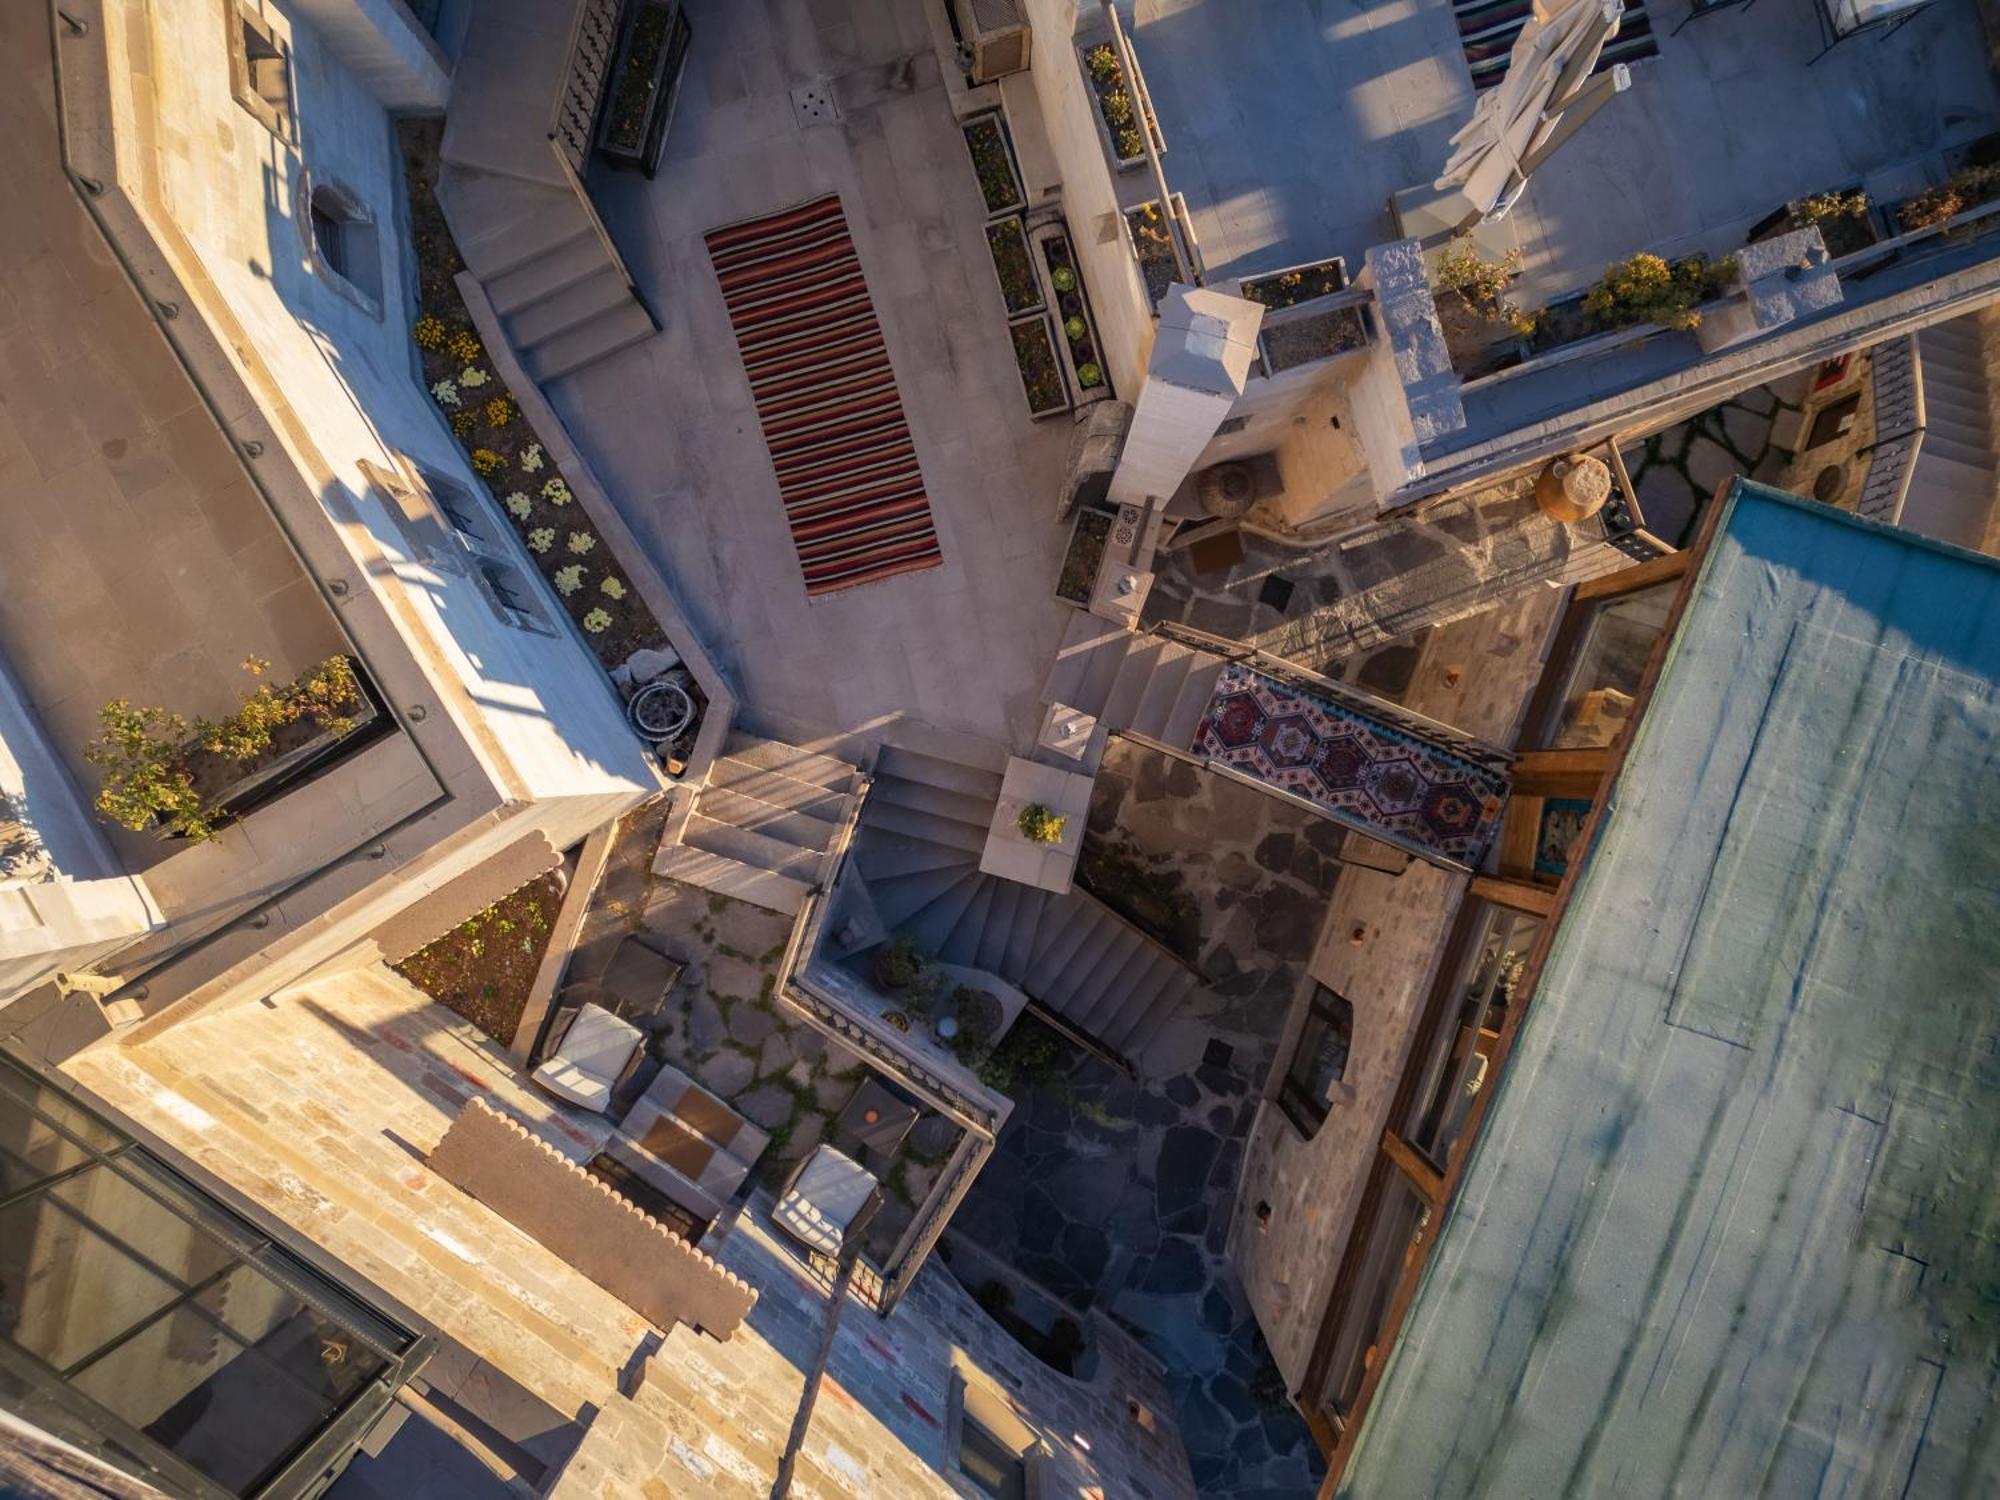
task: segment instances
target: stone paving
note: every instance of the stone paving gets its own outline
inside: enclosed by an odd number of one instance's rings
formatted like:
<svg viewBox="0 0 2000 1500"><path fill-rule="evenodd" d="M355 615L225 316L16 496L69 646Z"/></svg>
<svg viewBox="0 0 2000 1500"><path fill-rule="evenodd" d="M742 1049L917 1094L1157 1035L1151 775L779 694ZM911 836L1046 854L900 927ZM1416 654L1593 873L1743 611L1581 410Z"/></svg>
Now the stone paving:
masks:
<svg viewBox="0 0 2000 1500"><path fill-rule="evenodd" d="M1292 1500L1312 1493L1321 1472L1320 1458L1273 1365L1223 1251L1230 1205L1257 1094L1329 896L1342 830L1256 791L1115 740L1099 776L1091 811L1092 837L1112 840L1187 906L1199 932L1198 968L1207 981L1164 1037L1143 1051L1136 1080L1081 1056L1068 1067L1063 1083L1027 1091L954 1221L953 1233L1000 1257L1080 1312L1099 1308L1134 1330L1163 1361L1198 1487L1235 1500Z"/></svg>
<svg viewBox="0 0 2000 1500"><path fill-rule="evenodd" d="M1760 481L1772 481L1794 457L1774 439L1784 416L1801 412L1810 372L1802 372L1779 382L1747 391L1691 419L1646 437L1636 448L1625 449L1625 459L1648 531L1679 548L1690 544L1700 512L1722 483L1739 474Z"/></svg>
<svg viewBox="0 0 2000 1500"><path fill-rule="evenodd" d="M793 919L744 902L652 875L650 865L664 812L662 803L633 815L623 823L577 949L572 972L590 972L628 933L645 932L686 968L650 1045L654 1058L678 1068L771 1135L771 1143L753 1173L758 1184L774 1189L797 1161L833 1135L834 1119L868 1072L860 1058L782 1011L773 998ZM932 1114L921 1119L883 1178L889 1192L872 1226L867 1247L878 1262L886 1258L958 1142L959 1128Z"/></svg>

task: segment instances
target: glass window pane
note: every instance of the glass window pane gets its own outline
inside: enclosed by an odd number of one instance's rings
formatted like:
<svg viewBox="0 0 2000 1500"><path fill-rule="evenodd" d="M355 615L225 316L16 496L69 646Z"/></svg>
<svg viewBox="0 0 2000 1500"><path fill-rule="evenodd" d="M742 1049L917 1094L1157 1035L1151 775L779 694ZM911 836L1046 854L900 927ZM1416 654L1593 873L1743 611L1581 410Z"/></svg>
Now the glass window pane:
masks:
<svg viewBox="0 0 2000 1500"><path fill-rule="evenodd" d="M172 1301L181 1289L128 1256L91 1227L77 1210L44 1192L0 1210L0 1335L59 1370L74 1364ZM60 1186L83 1185L108 1173L98 1166Z"/></svg>
<svg viewBox="0 0 2000 1500"><path fill-rule="evenodd" d="M1678 581L1655 585L1602 605L1592 613L1577 641L1563 685L1537 742L1545 748L1594 748L1611 746L1628 719L1652 648L1662 634L1678 585Z"/></svg>
<svg viewBox="0 0 2000 1500"><path fill-rule="evenodd" d="M1441 1171L1446 1170L1474 1099L1485 1085L1487 1069L1503 1023L1519 992L1529 950L1540 925L1538 917L1480 902L1474 917L1477 927L1454 991L1447 999L1448 1015L1433 1037L1419 1087L1400 1131L1409 1143L1426 1154Z"/></svg>
<svg viewBox="0 0 2000 1500"><path fill-rule="evenodd" d="M236 1251L213 1234L176 1213L117 1169L106 1167L82 1174L51 1187L48 1194L91 1222L101 1234L118 1243L128 1255L184 1288L206 1280L236 1259Z"/></svg>
<svg viewBox="0 0 2000 1500"><path fill-rule="evenodd" d="M970 1416L961 1414L960 1472L982 1493L1000 1500L1021 1500L1025 1493L1025 1473L1022 1459Z"/></svg>
<svg viewBox="0 0 2000 1500"><path fill-rule="evenodd" d="M341 1404L386 1367L387 1361L345 1326L313 1310L299 1297L251 1266L243 1266L216 1285L206 1289L194 1300L298 1385L333 1406Z"/></svg>
<svg viewBox="0 0 2000 1500"><path fill-rule="evenodd" d="M1362 1253L1361 1264L1335 1342L1327 1396L1335 1411L1350 1412L1365 1374L1386 1354L1389 1331L1383 1328L1388 1308L1406 1268L1413 1263L1430 1217L1430 1208L1400 1174L1390 1170L1387 1193Z"/></svg>
<svg viewBox="0 0 2000 1500"><path fill-rule="evenodd" d="M75 1375L75 1387L231 1491L246 1492L314 1434L335 1408L331 1401L278 1375L270 1366L197 1308L182 1304Z"/></svg>
<svg viewBox="0 0 2000 1500"><path fill-rule="evenodd" d="M89 1154L78 1143L106 1152L118 1147L119 1139L56 1092L9 1067L0 1066L0 1192L13 1192L39 1178L81 1163Z"/></svg>
<svg viewBox="0 0 2000 1500"><path fill-rule="evenodd" d="M1315 989L1306 1021L1286 1072L1285 1086L1291 1102L1315 1121L1323 1121L1328 1111L1331 1092L1343 1076L1352 1039L1352 1007L1347 1000L1322 985Z"/></svg>

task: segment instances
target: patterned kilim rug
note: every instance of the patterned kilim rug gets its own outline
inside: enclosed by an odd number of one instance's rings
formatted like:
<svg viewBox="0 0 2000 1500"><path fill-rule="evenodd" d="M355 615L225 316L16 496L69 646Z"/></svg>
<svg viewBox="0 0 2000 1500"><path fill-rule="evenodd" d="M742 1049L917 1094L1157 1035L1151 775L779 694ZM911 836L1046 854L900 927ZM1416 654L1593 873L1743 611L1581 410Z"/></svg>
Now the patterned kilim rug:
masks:
<svg viewBox="0 0 2000 1500"><path fill-rule="evenodd" d="M1454 10L1462 45L1476 90L1483 90L1499 83L1508 70L1512 48L1532 10L1532 0L1454 0ZM1643 0L1628 0L1617 36L1605 47L1595 71L1657 55L1658 49Z"/></svg>
<svg viewBox="0 0 2000 1500"><path fill-rule="evenodd" d="M913 443L859 260L837 196L826 196L784 212L711 231L705 237L755 399L809 596L827 593L937 566L941 553Z"/></svg>
<svg viewBox="0 0 2000 1500"><path fill-rule="evenodd" d="M1345 822L1382 835L1413 852L1427 852L1476 867L1498 828L1507 790L1506 776L1445 747L1401 732L1369 716L1238 664L1224 670L1196 733L1192 750L1324 807Z"/></svg>

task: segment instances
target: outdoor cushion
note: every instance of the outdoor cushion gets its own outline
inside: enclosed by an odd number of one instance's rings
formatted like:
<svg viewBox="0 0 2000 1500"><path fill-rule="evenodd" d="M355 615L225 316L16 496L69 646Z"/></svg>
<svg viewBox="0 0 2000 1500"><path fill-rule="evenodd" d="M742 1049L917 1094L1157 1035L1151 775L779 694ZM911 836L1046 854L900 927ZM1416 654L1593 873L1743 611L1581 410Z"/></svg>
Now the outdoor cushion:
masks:
<svg viewBox="0 0 2000 1500"><path fill-rule="evenodd" d="M581 1107L603 1113L610 1105L612 1088L639 1050L643 1040L641 1031L595 1004L588 1003L581 1007L557 1049L531 1076L547 1091Z"/></svg>
<svg viewBox="0 0 2000 1500"><path fill-rule="evenodd" d="M878 1187L877 1179L832 1146L820 1145L806 1161L773 1211L774 1223L803 1244L831 1255L839 1254L846 1233Z"/></svg>
<svg viewBox="0 0 2000 1500"><path fill-rule="evenodd" d="M770 1137L671 1065L663 1065L645 1092L620 1121L612 1149L618 1161L668 1198L705 1217L714 1217L737 1190L768 1143Z"/></svg>

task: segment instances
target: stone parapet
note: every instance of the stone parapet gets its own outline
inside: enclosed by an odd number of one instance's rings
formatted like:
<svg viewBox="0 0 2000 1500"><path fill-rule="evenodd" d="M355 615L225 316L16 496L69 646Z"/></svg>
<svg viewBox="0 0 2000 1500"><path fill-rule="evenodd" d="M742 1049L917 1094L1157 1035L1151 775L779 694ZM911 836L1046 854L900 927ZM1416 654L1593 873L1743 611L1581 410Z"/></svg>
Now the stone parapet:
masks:
<svg viewBox="0 0 2000 1500"><path fill-rule="evenodd" d="M718 1339L729 1339L757 1300L757 1291L525 1128L476 1097L469 1100L427 1161L433 1171L495 1211L665 1332L684 1322Z"/></svg>

